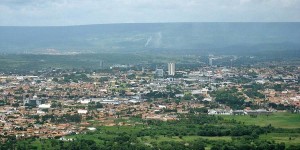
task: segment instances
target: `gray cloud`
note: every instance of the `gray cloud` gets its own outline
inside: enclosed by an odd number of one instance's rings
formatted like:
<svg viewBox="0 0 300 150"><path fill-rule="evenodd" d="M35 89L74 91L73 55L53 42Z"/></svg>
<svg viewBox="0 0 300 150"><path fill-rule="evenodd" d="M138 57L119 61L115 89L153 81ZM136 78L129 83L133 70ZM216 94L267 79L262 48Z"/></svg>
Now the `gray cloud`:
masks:
<svg viewBox="0 0 300 150"><path fill-rule="evenodd" d="M146 22L233 22L271 22L300 21L300 0L0 0L0 25L30 25L34 26L39 25L68 25L89 24L112 23Z"/></svg>

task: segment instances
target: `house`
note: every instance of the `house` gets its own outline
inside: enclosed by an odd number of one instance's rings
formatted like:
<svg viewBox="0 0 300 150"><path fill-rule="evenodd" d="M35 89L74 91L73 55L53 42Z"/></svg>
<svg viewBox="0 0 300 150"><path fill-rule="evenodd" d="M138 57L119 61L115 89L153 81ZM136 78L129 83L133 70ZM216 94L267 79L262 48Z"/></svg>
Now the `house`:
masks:
<svg viewBox="0 0 300 150"><path fill-rule="evenodd" d="M231 115L232 114L232 110L222 109L209 109L208 111L208 115Z"/></svg>
<svg viewBox="0 0 300 150"><path fill-rule="evenodd" d="M77 112L79 113L77 114L86 114L87 112L87 110L81 109L80 108Z"/></svg>
<svg viewBox="0 0 300 150"><path fill-rule="evenodd" d="M233 115L245 115L246 114L244 110L235 110L231 113L233 113Z"/></svg>
<svg viewBox="0 0 300 150"><path fill-rule="evenodd" d="M257 110L247 110L245 113L249 115L269 115L273 113L264 109L259 109Z"/></svg>

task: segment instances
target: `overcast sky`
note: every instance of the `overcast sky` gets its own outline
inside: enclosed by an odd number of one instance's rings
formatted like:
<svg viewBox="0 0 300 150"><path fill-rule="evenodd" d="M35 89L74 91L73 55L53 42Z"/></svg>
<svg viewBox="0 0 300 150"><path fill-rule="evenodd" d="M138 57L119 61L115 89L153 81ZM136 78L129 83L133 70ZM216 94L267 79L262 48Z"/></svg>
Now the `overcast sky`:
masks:
<svg viewBox="0 0 300 150"><path fill-rule="evenodd" d="M300 0L0 0L0 25L3 26L58 26L73 25L92 24L115 23L135 23L158 22L300 22Z"/></svg>

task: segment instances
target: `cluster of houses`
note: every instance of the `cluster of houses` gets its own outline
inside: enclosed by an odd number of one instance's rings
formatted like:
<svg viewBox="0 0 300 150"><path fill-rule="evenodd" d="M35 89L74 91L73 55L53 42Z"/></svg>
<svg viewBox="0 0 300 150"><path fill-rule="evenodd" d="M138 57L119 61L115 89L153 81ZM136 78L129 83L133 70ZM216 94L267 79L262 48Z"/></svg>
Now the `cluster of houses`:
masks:
<svg viewBox="0 0 300 150"><path fill-rule="evenodd" d="M29 75L23 76L19 75L5 74L0 74L0 134L3 136L15 135L19 137L28 137L35 136L47 138L82 132L93 128L90 122L95 121L100 125L117 125L114 119L138 116L143 119L172 120L177 120L177 113L189 113L190 108L201 108L205 107L205 103L215 103L211 92L221 89L235 87L241 92L245 91L244 86L253 84L268 85L268 88L257 90L265 97L251 97L244 93L243 96L249 101L264 109L251 110L213 109L208 110L208 115L268 115L272 113L275 108L267 108L269 103L273 103L277 105L292 106L300 109L299 79L300 69L295 67L292 71L282 67L272 68L264 68L260 67L246 68L203 67L194 72L189 69L176 71L182 77L157 77L155 70L132 70L128 68L122 71L115 68L109 73L87 73L82 71L76 72L72 70L48 70L35 73L38 75ZM52 115L59 118L65 114L74 115L81 115L81 123L65 122L67 123L55 123L49 119L41 123L42 116ZM156 93L168 93L167 96L157 97ZM69 77L76 77L76 80L71 78L66 80L67 75ZM150 93L154 93L153 97L146 96ZM129 123L122 123L122 125L133 125ZM170 93L174 93L174 97L170 97ZM80 76L86 76L81 81ZM239 79L246 80L241 83Z"/></svg>
<svg viewBox="0 0 300 150"><path fill-rule="evenodd" d="M265 109L249 110L236 110L228 109L230 110L226 109L209 109L208 111L208 115L270 115L274 112L270 111L269 111Z"/></svg>

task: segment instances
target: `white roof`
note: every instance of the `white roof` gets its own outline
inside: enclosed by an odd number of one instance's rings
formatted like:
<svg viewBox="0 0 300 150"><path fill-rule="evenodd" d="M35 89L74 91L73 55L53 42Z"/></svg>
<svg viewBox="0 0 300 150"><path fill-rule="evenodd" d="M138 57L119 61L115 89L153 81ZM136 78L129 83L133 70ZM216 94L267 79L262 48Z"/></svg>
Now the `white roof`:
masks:
<svg viewBox="0 0 300 150"><path fill-rule="evenodd" d="M85 100L81 100L80 103L83 104L87 104L92 101L89 99L83 99Z"/></svg>
<svg viewBox="0 0 300 150"><path fill-rule="evenodd" d="M80 108L77 112L80 114L86 114L87 112L87 110L81 109Z"/></svg>
<svg viewBox="0 0 300 150"><path fill-rule="evenodd" d="M38 106L39 108L46 109L50 108L52 106L49 104L42 104Z"/></svg>
<svg viewBox="0 0 300 150"><path fill-rule="evenodd" d="M203 92L200 90L194 90L190 93L195 94L201 94Z"/></svg>
<svg viewBox="0 0 300 150"><path fill-rule="evenodd" d="M212 101L212 99L210 98L204 98L203 101Z"/></svg>
<svg viewBox="0 0 300 150"><path fill-rule="evenodd" d="M91 131L93 131L97 129L94 127L88 127L87 129Z"/></svg>
<svg viewBox="0 0 300 150"><path fill-rule="evenodd" d="M37 114L45 114L45 112L40 110L37 110Z"/></svg>
<svg viewBox="0 0 300 150"><path fill-rule="evenodd" d="M158 105L159 108L166 108L166 106L162 105Z"/></svg>

